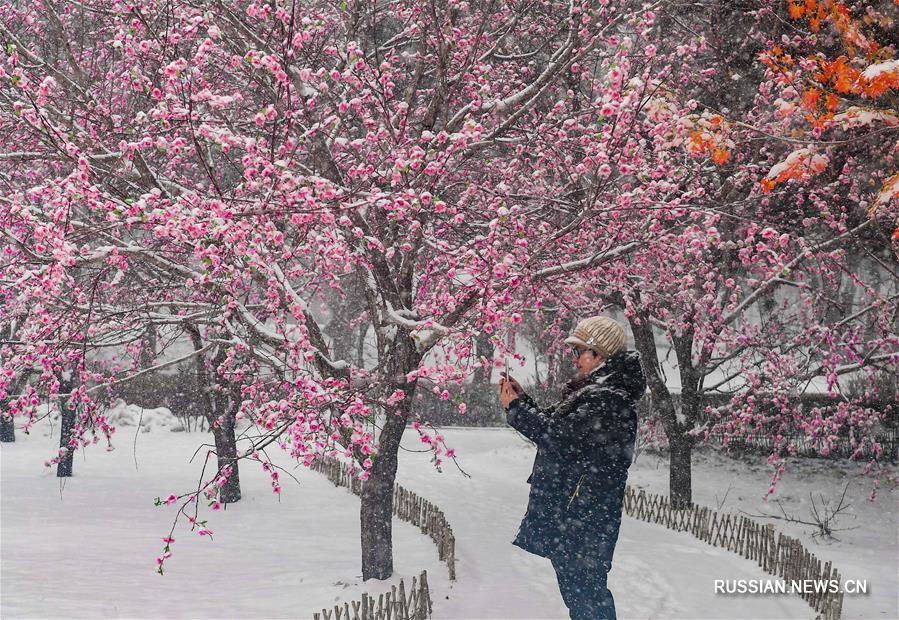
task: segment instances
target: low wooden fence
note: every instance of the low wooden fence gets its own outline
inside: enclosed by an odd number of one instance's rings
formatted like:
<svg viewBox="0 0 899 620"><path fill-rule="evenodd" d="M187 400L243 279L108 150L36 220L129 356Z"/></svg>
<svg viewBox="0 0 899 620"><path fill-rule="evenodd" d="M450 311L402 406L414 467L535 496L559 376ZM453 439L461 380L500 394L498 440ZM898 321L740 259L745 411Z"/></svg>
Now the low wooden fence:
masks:
<svg viewBox="0 0 899 620"><path fill-rule="evenodd" d="M322 609L321 613L314 613L314 620L425 620L431 616L432 605L427 578L427 572L423 571L419 578L412 577L412 585L407 596L404 581L400 580L399 585L392 587L390 592L379 595L377 601L364 592L359 601L345 602L343 606L335 605L332 610Z"/></svg>
<svg viewBox="0 0 899 620"><path fill-rule="evenodd" d="M455 538L442 510L433 504L395 483L393 502L393 516L420 528L421 532L429 536L437 547L439 559L447 564L450 581L456 579ZM335 485L349 488L355 495L361 495L364 482L349 473L348 465L330 457L321 457L312 464L311 468L326 475Z"/></svg>
<svg viewBox="0 0 899 620"><path fill-rule="evenodd" d="M644 491L635 492L631 487L627 487L624 499L623 512L632 517L646 522L660 524L672 530L688 532L710 545L726 549L751 560L756 560L763 570L784 580L789 584L791 580L840 580L839 572L829 562L823 563L805 548L799 540L776 532L772 524L760 524L747 517L728 514L720 514L710 508L693 505L683 508L672 506L667 496L648 494ZM843 592L804 592L799 594L817 613L816 620L839 620L842 614Z"/></svg>
<svg viewBox="0 0 899 620"><path fill-rule="evenodd" d="M869 442L859 446L852 446L849 438L841 437L828 447L825 454L821 453L822 440L803 435L788 435L786 439L791 447L789 454L805 458L856 459L875 457L893 462L899 461L899 431L890 429L876 435L874 439L879 445L879 450L875 450L874 446ZM750 452L769 455L779 446L774 439L765 436L739 437L728 437L724 432L714 432L709 434L708 441L736 452Z"/></svg>

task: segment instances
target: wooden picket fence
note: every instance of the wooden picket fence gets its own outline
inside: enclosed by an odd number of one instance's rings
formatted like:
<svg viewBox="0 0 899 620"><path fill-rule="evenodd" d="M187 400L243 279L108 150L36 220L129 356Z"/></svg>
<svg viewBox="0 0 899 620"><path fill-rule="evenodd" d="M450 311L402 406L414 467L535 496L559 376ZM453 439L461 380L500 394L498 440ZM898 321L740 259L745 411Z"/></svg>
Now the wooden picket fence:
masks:
<svg viewBox="0 0 899 620"><path fill-rule="evenodd" d="M894 462L899 461L899 432L895 429L888 429L877 434L874 438L880 450L875 450L872 443L867 442L859 446L853 446L848 438L842 437L828 447L827 456L821 455L822 438L814 439L804 434L790 434L786 436L792 456L807 458L849 459L872 458L876 457L882 460ZM707 441L724 447L729 451L738 452L748 452L768 455L780 447L779 441L762 435L730 437L725 432L713 432L708 435Z"/></svg>
<svg viewBox="0 0 899 620"><path fill-rule="evenodd" d="M433 504L395 483L393 501L393 516L420 528L421 532L429 536L437 547L439 559L447 564L450 581L456 579L455 538L442 510ZM355 495L361 495L364 482L349 472L349 465L331 457L326 456L317 459L310 468L327 476L333 484L350 489Z"/></svg>
<svg viewBox="0 0 899 620"><path fill-rule="evenodd" d="M332 610L322 609L321 613L314 613L314 620L424 620L431 617L432 603L429 590L426 571L422 571L419 578L412 577L412 585L407 596L404 581L400 580L399 585L391 587L391 591L378 596L377 601L366 593L362 594L361 600L343 603L343 606L335 605Z"/></svg>
<svg viewBox="0 0 899 620"><path fill-rule="evenodd" d="M712 546L723 548L757 562L764 571L787 581L796 580L840 580L839 572L829 562L823 563L816 556L805 549L799 540L776 532L772 524L760 524L747 517L728 514L720 514L710 508L693 505L684 508L672 506L668 497L663 495L648 494L644 491L635 492L630 486L626 488L622 512L632 517L646 522L660 524L672 530L688 532ZM816 620L839 620L842 616L843 592L804 592L799 595L817 612Z"/></svg>

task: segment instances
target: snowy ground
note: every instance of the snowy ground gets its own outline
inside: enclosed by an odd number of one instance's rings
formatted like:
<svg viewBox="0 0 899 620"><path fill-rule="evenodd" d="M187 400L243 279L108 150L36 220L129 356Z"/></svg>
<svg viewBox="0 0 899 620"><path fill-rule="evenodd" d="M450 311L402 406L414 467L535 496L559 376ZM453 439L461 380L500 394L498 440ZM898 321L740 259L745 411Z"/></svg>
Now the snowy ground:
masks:
<svg viewBox="0 0 899 620"><path fill-rule="evenodd" d="M174 433L159 428L134 436L134 428L122 427L116 437L117 450L107 453L100 444L76 455L74 476L61 487L54 471L42 467L58 438L44 436L44 428L0 447L0 614L1 618L311 618L314 611L379 587L360 583L358 499L328 482L323 476L301 468L293 472L301 484L285 479L280 501L271 491L270 478L256 465L241 465L244 499L226 510L206 514L214 540L191 533L179 524L164 577L155 573L155 560L171 527L175 507L154 507L153 498L195 489L204 455L188 463L200 443L211 441L211 435ZM430 540L409 524L394 524L396 574L410 578L423 568L438 568L437 554Z"/></svg>
<svg viewBox="0 0 899 620"><path fill-rule="evenodd" d="M886 464L877 477L864 476L865 463L816 459L793 459L788 462L784 478L777 483L776 492L766 501L762 500L773 473L764 456L748 455L738 458L723 456L719 451L707 448L693 456L693 497L695 502L723 512L750 514L756 521L773 524L778 531L800 539L805 547L823 561L831 561L845 579L867 580L867 595L845 595L843 609L843 618L899 618L899 468ZM668 493L668 460L653 454L643 454L635 463L628 481L636 488L656 493ZM815 526L788 522L781 518L758 518L764 514L783 517L784 513L795 519L814 522L812 514L812 499L820 512L822 504L821 495L832 507L838 504L844 489L847 508L834 521L835 532L832 539L822 539ZM875 501L870 501L876 478L880 484Z"/></svg>
<svg viewBox="0 0 899 620"><path fill-rule="evenodd" d="M566 618L549 562L524 553L510 544L525 507L533 448L512 431L502 429L448 429L445 433L471 478L464 477L451 463L441 474L431 469L424 454L401 451L399 482L443 507L457 536L458 581L451 584L430 540L408 524L394 521L396 579L362 584L359 574L358 499L302 468L293 471L300 485L284 478L281 499L271 493L269 477L253 465L240 468L245 499L227 510L207 514L214 541L179 528L164 578L154 573L155 561L174 514L172 507L153 507L153 498L195 486L202 458L187 464L205 434L172 433L158 424L151 433L134 433L134 427L122 426L112 453L97 445L75 458L76 475L61 487L53 472L42 467L56 442L46 425L0 448L0 610L2 618L186 617L301 618L333 602L389 590L389 585L428 569L436 618ZM610 582L621 618L810 618L812 609L794 595L741 596L714 594L713 579L763 579L767 576L753 563L662 527L624 519ZM868 578L871 595L847 599L844 617L896 618L896 496L883 490L874 507L862 501L869 487L857 481L851 488L859 529L843 533L841 544L819 545L797 528L820 557L833 560L847 578ZM761 458L756 464L697 456L696 500L713 507L733 481L723 508L754 510L768 482ZM809 488L842 489L842 481L825 472L807 471L794 488L786 478L779 493L795 497L796 507ZM664 492L668 470L644 453L634 467L631 484ZM418 449L417 436L409 434L403 444L412 451Z"/></svg>

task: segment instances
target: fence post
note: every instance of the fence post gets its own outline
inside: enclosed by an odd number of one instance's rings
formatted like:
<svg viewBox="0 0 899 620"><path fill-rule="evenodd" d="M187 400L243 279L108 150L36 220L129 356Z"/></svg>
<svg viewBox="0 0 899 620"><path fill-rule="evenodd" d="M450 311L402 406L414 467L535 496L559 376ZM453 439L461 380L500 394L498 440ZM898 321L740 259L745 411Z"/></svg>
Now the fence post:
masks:
<svg viewBox="0 0 899 620"><path fill-rule="evenodd" d="M423 620L430 617L432 609L428 582L427 579L427 572L423 571L420 576L419 605L419 618Z"/></svg>
<svg viewBox="0 0 899 620"><path fill-rule="evenodd" d="M371 620L369 613L369 597L367 593L363 593L361 602L362 612L361 620Z"/></svg>
<svg viewBox="0 0 899 620"><path fill-rule="evenodd" d="M399 590L398 595L400 603L400 608L398 612L398 617L403 620L407 620L408 616L408 612L406 599L405 592L404 583L401 579L399 585Z"/></svg>

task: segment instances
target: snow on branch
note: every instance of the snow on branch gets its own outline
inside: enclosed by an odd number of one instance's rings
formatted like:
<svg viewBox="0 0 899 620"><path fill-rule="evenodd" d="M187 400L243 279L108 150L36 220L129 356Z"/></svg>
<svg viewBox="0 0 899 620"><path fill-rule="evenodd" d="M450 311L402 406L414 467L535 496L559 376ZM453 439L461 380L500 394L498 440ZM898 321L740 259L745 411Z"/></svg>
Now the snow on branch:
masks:
<svg viewBox="0 0 899 620"><path fill-rule="evenodd" d="M390 302L385 300L387 311L385 318L386 322L405 328L416 341L416 347L420 352L426 350L438 339L451 333L450 329L436 322L432 319L418 320L407 317L411 314L415 316L414 312L408 309L395 310Z"/></svg>
<svg viewBox="0 0 899 620"><path fill-rule="evenodd" d="M534 279L538 280L565 273L586 269L591 267L602 260L620 257L640 246L640 242L632 242L611 250L599 252L589 257L582 259L565 263L538 271L534 275Z"/></svg>

